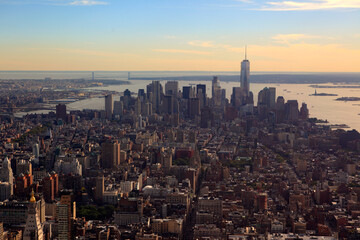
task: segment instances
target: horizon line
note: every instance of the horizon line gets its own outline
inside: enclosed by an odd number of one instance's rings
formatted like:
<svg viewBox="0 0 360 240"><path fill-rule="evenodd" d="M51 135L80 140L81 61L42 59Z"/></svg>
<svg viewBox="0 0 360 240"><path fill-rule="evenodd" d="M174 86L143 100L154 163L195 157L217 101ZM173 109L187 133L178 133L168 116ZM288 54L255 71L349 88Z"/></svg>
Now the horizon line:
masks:
<svg viewBox="0 0 360 240"><path fill-rule="evenodd" d="M220 72L238 72L238 70L229 71L227 70L216 70L218 71L210 70L0 70L0 72L215 72L213 73ZM264 71L259 70L255 71L251 71L251 73L335 73L349 73L360 74L360 71Z"/></svg>

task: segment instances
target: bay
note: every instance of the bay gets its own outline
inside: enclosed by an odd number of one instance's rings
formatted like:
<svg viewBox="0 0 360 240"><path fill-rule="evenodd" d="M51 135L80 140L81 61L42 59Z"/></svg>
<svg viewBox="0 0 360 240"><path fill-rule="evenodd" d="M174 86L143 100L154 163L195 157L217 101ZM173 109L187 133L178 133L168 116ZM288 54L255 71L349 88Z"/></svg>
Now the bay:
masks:
<svg viewBox="0 0 360 240"><path fill-rule="evenodd" d="M309 96L316 90L309 83L303 84L284 84L250 83L250 89L254 95L255 106L256 105L258 92L265 87L276 87L276 96L282 96L287 100L298 100L300 108L302 102L307 103L310 113L310 117L315 117L320 119L327 120L332 124L346 124L352 129L360 130L360 102L354 102L336 101L335 99L339 97L360 97L360 88L318 88L316 92L321 93L337 94L339 96ZM189 80L185 81L179 79L179 89L185 86L200 84L205 84L207 87L207 95L211 98L211 76L216 75L235 75L239 72L131 72L129 76L139 78L146 78L150 77L162 79L168 77L195 76L193 81ZM58 79L91 78L91 72L6 72L2 71L0 74L0 79L41 79L47 77ZM140 89L146 89L146 85L152 82L149 80L130 80L131 85L116 85L92 88L92 89L116 91L120 94L114 97L114 101L119 99L122 92L127 89L135 93ZM68 110L98 109L96 110L104 109L104 98L91 98L72 103L67 104ZM112 72L95 72L96 78L109 79L127 80L128 76L128 72L121 72L116 71ZM225 89L227 98L230 99L232 92L232 88L240 85L239 82L221 81L221 87ZM29 113L46 113L46 110L38 110L40 111L22 112L15 113L15 117L20 117ZM202 81L196 80L196 76L208 76L208 81ZM339 86L329 83L317 84L320 86ZM161 82L164 87L166 81L163 79ZM291 73L295 76L298 73ZM261 74L259 72L251 74Z"/></svg>

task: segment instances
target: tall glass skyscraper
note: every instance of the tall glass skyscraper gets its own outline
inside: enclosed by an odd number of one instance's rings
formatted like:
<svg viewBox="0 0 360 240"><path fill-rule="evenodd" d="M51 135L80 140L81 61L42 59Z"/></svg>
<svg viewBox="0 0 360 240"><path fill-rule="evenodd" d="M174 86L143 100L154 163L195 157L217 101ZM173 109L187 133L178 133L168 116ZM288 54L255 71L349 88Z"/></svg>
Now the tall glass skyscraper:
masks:
<svg viewBox="0 0 360 240"><path fill-rule="evenodd" d="M246 94L246 96L249 96L249 86L250 68L250 63L248 59L247 61L246 50L245 48L245 61L244 59L241 63L241 68L240 85L244 94Z"/></svg>

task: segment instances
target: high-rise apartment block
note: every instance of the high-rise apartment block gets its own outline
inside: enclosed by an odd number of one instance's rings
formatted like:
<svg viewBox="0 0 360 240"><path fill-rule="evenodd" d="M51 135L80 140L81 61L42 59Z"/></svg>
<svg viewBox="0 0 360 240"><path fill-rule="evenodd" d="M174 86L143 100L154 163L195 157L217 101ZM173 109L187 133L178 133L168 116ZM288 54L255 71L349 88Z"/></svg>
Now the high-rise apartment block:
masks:
<svg viewBox="0 0 360 240"><path fill-rule="evenodd" d="M56 239L63 240L68 240L73 239L72 232L73 221L76 217L76 203L73 198L74 198L73 194L70 192L71 193L66 193L61 195L61 198L59 203L57 204L56 209L56 216L58 231L58 238Z"/></svg>
<svg viewBox="0 0 360 240"><path fill-rule="evenodd" d="M113 111L113 96L114 95L110 94L106 96L105 97L105 110L106 118L110 120L112 119Z"/></svg>
<svg viewBox="0 0 360 240"><path fill-rule="evenodd" d="M102 203L103 199L104 191L104 176L100 176L102 177L97 177L96 180L96 188L95 197L97 202Z"/></svg>
<svg viewBox="0 0 360 240"><path fill-rule="evenodd" d="M102 147L101 160L101 166L104 168L112 168L118 166L120 163L120 143L119 143L116 141L106 141L108 142L103 142L101 146Z"/></svg>
<svg viewBox="0 0 360 240"><path fill-rule="evenodd" d="M66 105L64 104L60 104L56 105L56 118L58 119L62 119L64 121L68 120L67 119Z"/></svg>

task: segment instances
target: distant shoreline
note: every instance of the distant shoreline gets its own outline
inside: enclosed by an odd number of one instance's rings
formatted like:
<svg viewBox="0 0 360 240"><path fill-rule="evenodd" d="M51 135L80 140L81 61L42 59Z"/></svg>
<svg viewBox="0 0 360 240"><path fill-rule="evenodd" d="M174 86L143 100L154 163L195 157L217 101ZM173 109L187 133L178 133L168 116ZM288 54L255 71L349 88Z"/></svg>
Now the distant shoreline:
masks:
<svg viewBox="0 0 360 240"><path fill-rule="evenodd" d="M135 71L131 72L119 71L100 71L95 73L95 81L102 80L129 81L135 81L140 80L151 81L155 80L166 81L174 80L177 81L211 81L213 76L218 76L220 81L225 82L240 82L240 72L220 71ZM288 84L323 84L327 83L342 84L350 84L359 85L360 89L360 73L331 73L289 72L252 72L250 79L251 83ZM52 78L53 80L70 79L75 79L92 80L91 72L85 71L5 71L0 71L0 79L11 79L15 80L20 79L37 79Z"/></svg>
<svg viewBox="0 0 360 240"><path fill-rule="evenodd" d="M109 79L94 79L96 80L80 78L66 79L54 79L50 78L40 79L30 79L24 78L26 79L0 79L0 82L13 81L39 81L43 82L60 81L67 81L71 82L80 83L80 82L88 84L99 85L99 83L105 85L126 85L131 84L130 82L125 80Z"/></svg>
<svg viewBox="0 0 360 240"><path fill-rule="evenodd" d="M259 83L282 84L323 84L327 83L342 84L358 84L360 89L360 74L351 75L353 74L346 75L330 74L255 74L250 76L251 83ZM145 80L176 81L211 81L213 76L211 75L202 75L200 76L190 76L156 77L131 77L130 81L131 80ZM217 75L220 81L225 82L236 82L240 81L240 75Z"/></svg>
<svg viewBox="0 0 360 240"><path fill-rule="evenodd" d="M308 95L311 96L338 96L338 94L334 94L324 93L315 93L313 94Z"/></svg>
<svg viewBox="0 0 360 240"><path fill-rule="evenodd" d="M360 97L340 97L342 98L337 98L336 101L360 101Z"/></svg>

